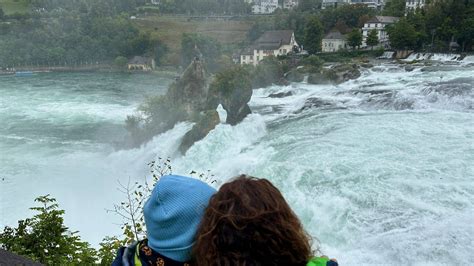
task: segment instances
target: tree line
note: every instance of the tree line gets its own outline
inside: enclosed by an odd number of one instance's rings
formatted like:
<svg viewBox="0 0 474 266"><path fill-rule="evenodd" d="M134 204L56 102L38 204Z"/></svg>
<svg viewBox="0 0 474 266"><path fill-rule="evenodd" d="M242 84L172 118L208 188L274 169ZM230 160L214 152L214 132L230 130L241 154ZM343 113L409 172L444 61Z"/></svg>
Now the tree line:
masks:
<svg viewBox="0 0 474 266"><path fill-rule="evenodd" d="M474 2L470 0L446 0L442 1L437 1L413 12L409 12L406 17L402 17L397 23L388 28L391 46L396 49L410 49L419 50L442 51L450 50L450 44L455 43L459 45L459 51L463 51L468 52L473 50L474 41Z"/></svg>
<svg viewBox="0 0 474 266"><path fill-rule="evenodd" d="M76 0L70 1L48 0L31 0L31 5L33 9L31 13L22 15L4 16L0 18L9 21L0 22L0 66L7 67L14 67L20 65L70 65L88 63L111 62L118 56L130 57L134 55L144 55L155 57L156 61L160 60L166 48L159 40L146 33L141 32L130 22L130 14L138 4L136 0Z"/></svg>

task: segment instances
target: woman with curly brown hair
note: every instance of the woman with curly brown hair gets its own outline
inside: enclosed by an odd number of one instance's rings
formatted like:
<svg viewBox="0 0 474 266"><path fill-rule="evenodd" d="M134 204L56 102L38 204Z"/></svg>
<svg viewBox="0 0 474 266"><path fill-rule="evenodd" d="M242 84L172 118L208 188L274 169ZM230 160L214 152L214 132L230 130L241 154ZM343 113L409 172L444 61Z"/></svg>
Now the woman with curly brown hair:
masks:
<svg viewBox="0 0 474 266"><path fill-rule="evenodd" d="M250 266L271 265L299 266L310 265L337 265L337 263L326 258L313 258L313 253L311 249L311 238L305 231L301 223L278 189L267 180L242 175L223 185L216 194L212 196L197 233L197 240L193 250L196 263L203 266L240 265Z"/></svg>

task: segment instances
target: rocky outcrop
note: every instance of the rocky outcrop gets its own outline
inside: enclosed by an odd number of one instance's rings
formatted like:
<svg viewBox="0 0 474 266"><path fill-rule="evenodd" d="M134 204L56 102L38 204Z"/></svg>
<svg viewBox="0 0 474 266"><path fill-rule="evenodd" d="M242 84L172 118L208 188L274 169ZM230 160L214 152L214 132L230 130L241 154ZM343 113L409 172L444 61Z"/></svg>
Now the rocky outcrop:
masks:
<svg viewBox="0 0 474 266"><path fill-rule="evenodd" d="M318 72L309 74L308 79L308 83L313 84L328 84L333 83L337 84L353 79L357 79L361 74L359 68L357 64L343 64L341 65L335 65L328 69L323 69Z"/></svg>
<svg viewBox="0 0 474 266"><path fill-rule="evenodd" d="M270 98L282 98L291 96L294 94L290 91L286 92L273 93L267 96Z"/></svg>
<svg viewBox="0 0 474 266"><path fill-rule="evenodd" d="M208 100L211 108L215 109L220 103L227 113L227 118L226 123L233 125L240 123L247 115L251 113L250 107L248 105L252 95L252 84L250 78L250 74L244 69L239 67L229 69L217 74L210 86Z"/></svg>
<svg viewBox="0 0 474 266"><path fill-rule="evenodd" d="M291 70L284 75L285 79L290 82L302 82L304 79L305 75L304 73L304 69L298 69L296 68Z"/></svg>
<svg viewBox="0 0 474 266"><path fill-rule="evenodd" d="M169 88L166 96L169 101L175 105L181 106L186 112L188 116L192 116L197 111L202 111L206 106L208 90L208 79L206 75L204 67L201 61L196 58L186 69L181 77L173 84Z"/></svg>
<svg viewBox="0 0 474 266"><path fill-rule="evenodd" d="M341 83L350 80L359 78L361 75L359 68L357 64L346 64L342 65L337 65L328 70L332 72L330 76L334 78L333 81L337 83Z"/></svg>
<svg viewBox="0 0 474 266"><path fill-rule="evenodd" d="M209 132L214 129L216 125L220 123L219 116L216 110L210 110L200 113L195 124L191 130L185 134L179 148L180 152L184 153L196 142L206 137Z"/></svg>
<svg viewBox="0 0 474 266"><path fill-rule="evenodd" d="M203 63L197 57L186 69L180 78L169 87L166 95L149 98L141 107L144 117L129 116L127 120L126 126L132 137L131 144L137 146L149 140L154 136L172 128L177 122L184 121L195 122L194 126L184 137L179 150L184 154L195 142L204 138L220 121L216 108L220 103L227 112L227 123L235 125L242 121L251 111L248 103L252 95L251 83L248 79L248 73L240 69L234 70L227 70L222 73L218 73L210 83L211 78L206 73Z"/></svg>

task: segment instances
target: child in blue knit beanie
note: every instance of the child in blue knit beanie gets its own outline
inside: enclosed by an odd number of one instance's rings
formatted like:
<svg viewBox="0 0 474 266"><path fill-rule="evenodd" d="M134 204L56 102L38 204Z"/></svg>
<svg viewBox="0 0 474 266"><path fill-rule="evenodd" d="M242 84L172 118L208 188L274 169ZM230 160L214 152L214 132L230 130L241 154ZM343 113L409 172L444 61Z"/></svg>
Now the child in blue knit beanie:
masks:
<svg viewBox="0 0 474 266"><path fill-rule="evenodd" d="M135 243L128 247L123 247L119 249L118 254L112 265L114 266L125 265L123 266L134 265L138 266L145 265L160 265L158 266L189 265L191 258L191 251L195 241L196 232L208 203L210 198L216 191L216 190L204 182L193 178L174 175L168 175L160 178L152 192L150 197L144 206L144 216L147 229L147 239Z"/></svg>

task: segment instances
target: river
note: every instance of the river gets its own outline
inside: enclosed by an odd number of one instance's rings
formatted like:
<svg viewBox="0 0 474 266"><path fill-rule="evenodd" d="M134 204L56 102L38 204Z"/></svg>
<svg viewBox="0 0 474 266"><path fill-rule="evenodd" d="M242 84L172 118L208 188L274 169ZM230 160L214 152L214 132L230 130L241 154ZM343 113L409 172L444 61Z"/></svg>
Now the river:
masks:
<svg viewBox="0 0 474 266"><path fill-rule="evenodd" d="M474 65L453 63L425 68L419 65L411 72L396 64L384 62L373 68L364 70L360 78L338 85L315 85L296 83L286 86L273 86L255 90L250 103L253 113L237 126L221 124L204 139L196 144L183 156L176 150L181 138L192 126L183 122L140 148L129 150L114 149L126 133L123 127L125 116L132 113L145 96L164 93L171 79L154 75L127 75L100 73L89 74L73 73L65 74L47 73L29 77L0 77L0 186L0 226L13 225L19 219L32 214L28 210L37 195L51 194L65 211L66 224L95 245L105 236L119 233L118 218L105 210L122 199L117 181L142 180L149 173L146 163L158 156L171 158L174 172L180 174L211 171L220 183L241 172L270 179L280 189L303 222L308 232L319 240L324 253L337 258L344 265L456 264L467 265L474 260L474 93ZM291 96L280 98L268 98L269 93L292 92Z"/></svg>

